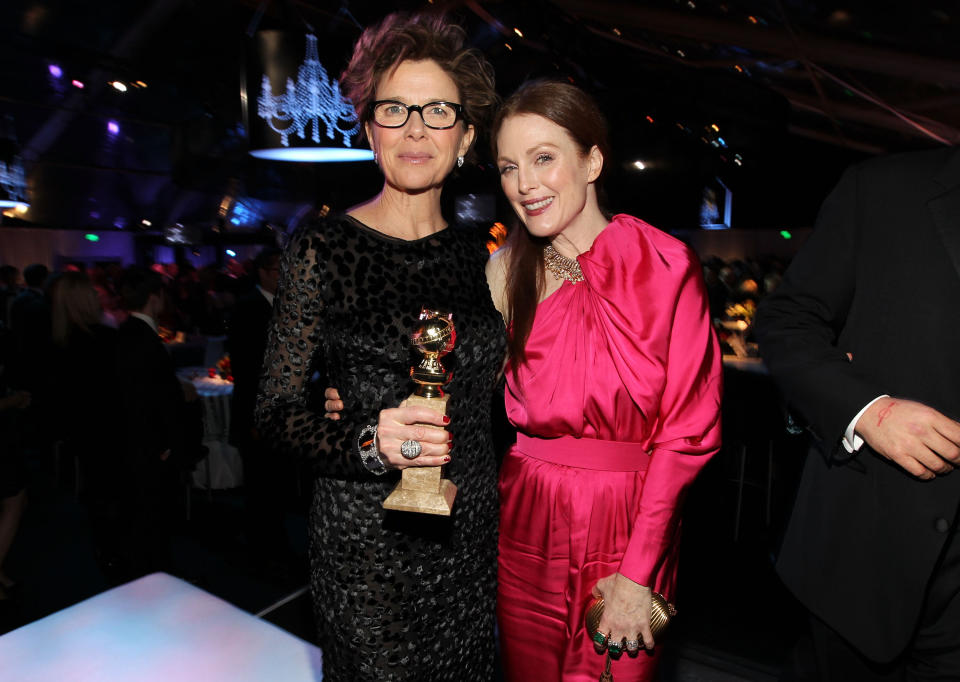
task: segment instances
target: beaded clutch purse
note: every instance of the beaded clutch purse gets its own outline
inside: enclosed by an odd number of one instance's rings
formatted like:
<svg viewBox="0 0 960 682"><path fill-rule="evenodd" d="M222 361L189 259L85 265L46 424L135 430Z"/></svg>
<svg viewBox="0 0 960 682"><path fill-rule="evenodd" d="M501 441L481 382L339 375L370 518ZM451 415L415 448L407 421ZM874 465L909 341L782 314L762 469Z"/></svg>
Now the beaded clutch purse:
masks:
<svg viewBox="0 0 960 682"><path fill-rule="evenodd" d="M651 630L654 637L656 637L665 630L671 618L676 615L676 608L667 602L661 594L653 592L652 597ZM585 613L584 620L588 636L592 639L598 630L600 621L604 608L604 598L596 598L588 607Z"/></svg>

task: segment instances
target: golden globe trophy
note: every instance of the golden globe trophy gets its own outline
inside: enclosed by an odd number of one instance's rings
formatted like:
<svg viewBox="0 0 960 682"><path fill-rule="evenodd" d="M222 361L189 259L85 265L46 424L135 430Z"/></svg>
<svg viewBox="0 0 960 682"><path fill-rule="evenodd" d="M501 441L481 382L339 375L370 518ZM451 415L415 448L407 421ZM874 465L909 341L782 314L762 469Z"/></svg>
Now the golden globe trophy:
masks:
<svg viewBox="0 0 960 682"><path fill-rule="evenodd" d="M408 406L422 405L445 415L449 396L441 388L451 380L453 374L448 372L438 360L454 349L456 334L451 314L423 308L420 314L419 323L410 336L411 343L424 357L419 366L411 368L411 377L416 387L404 404ZM413 466L402 469L401 480L382 504L385 509L450 516L457 488L450 480L442 478L442 466L421 467ZM439 429L443 427L425 424L423 428Z"/></svg>

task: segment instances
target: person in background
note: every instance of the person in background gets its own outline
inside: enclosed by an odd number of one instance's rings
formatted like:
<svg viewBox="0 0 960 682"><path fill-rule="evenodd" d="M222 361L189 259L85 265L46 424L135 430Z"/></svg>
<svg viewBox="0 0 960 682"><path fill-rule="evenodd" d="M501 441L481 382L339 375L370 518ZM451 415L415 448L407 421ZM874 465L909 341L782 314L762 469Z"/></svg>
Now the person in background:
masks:
<svg viewBox="0 0 960 682"><path fill-rule="evenodd" d="M129 579L158 570L171 570L170 542L173 525L178 513L177 504L181 491L182 471L191 468L195 443L190 441L185 388L176 377L173 363L158 335L157 321L164 304L163 281L158 273L132 265L123 272L121 295L130 317L119 327L115 365L118 378L123 449L121 517L124 523L122 544L125 556L117 573ZM195 391L189 396L195 400Z"/></svg>
<svg viewBox="0 0 960 682"><path fill-rule="evenodd" d="M5 435L0 444L0 605L10 599L17 585L13 578L4 571L4 564L20 524L27 502L26 479L21 447L16 436L19 431L16 423L23 410L30 406L31 397L29 393L23 390L8 392L0 376L0 426Z"/></svg>
<svg viewBox="0 0 960 682"><path fill-rule="evenodd" d="M115 291L114 286L105 268L98 265L89 270L88 275L97 295L102 313L102 324L117 329L125 318L120 303L120 298Z"/></svg>
<svg viewBox="0 0 960 682"><path fill-rule="evenodd" d="M20 272L15 266L9 265L4 265L0 267L0 331L9 328L9 310L11 305L19 290L18 286L20 277Z"/></svg>
<svg viewBox="0 0 960 682"><path fill-rule="evenodd" d="M23 411L30 407L31 395L29 391L12 389L9 384L11 364L16 362L14 338L9 326L9 311L18 293L19 269L10 265L5 265L0 268L0 431L4 436L0 441L0 603L8 601L17 583L4 571L4 563L18 529L27 502L26 481L23 447L21 442Z"/></svg>
<svg viewBox="0 0 960 682"><path fill-rule="evenodd" d="M504 329L483 277L487 254L483 236L450 224L440 209L444 180L463 160L496 99L491 68L477 52L467 47L464 30L434 15L392 15L363 32L340 84L354 105L385 181L378 195L346 212L310 221L300 229L286 250L267 350L256 425L264 438L298 456L313 459L317 475L309 524L311 585L324 661L324 679L488 682L494 678L494 616L496 556L496 466L488 409L503 357ZM424 307L451 313L456 327L455 374L447 389L451 397L446 418L427 408L400 404L411 393L410 366L418 361L407 340ZM443 465L459 489L453 514L447 517L385 511L381 506L404 467ZM314 371L346 396L340 419L325 419L310 379Z"/></svg>
<svg viewBox="0 0 960 682"><path fill-rule="evenodd" d="M266 247L259 252L254 260L253 267L257 284L253 291L239 298L229 319L227 346L229 352L234 383L231 412L231 440L239 449L243 460L247 533L254 560L268 566L288 551L283 523L285 506L284 485L289 468L283 453L270 448L254 425L254 413L275 296L280 276L280 261L282 253L278 248Z"/></svg>
<svg viewBox="0 0 960 682"><path fill-rule="evenodd" d="M25 285L10 304L10 333L3 341L5 359L3 365L4 380L9 390L30 398L20 401L23 407L10 414L15 416L9 426L13 435L7 439L15 453L10 454L22 463L38 460L51 455L55 442L49 424L52 396L52 369L51 312L45 288L51 280L50 273L45 265L37 263L25 267L23 272Z"/></svg>
<svg viewBox="0 0 960 682"><path fill-rule="evenodd" d="M122 498L120 493L128 483L123 476L123 440L117 417L122 411L118 377L116 371L117 331L104 323L98 292L86 275L80 272L66 272L57 279L51 290L53 354L53 412L62 454L77 458L80 466L81 498L88 510L96 555L102 570L110 582L121 561Z"/></svg>
<svg viewBox="0 0 960 682"><path fill-rule="evenodd" d="M11 385L30 392L33 397L31 411L34 421L40 418L39 412L45 409L49 390L50 374L48 364L51 340L50 308L44 289L50 273L44 264L35 263L25 267L23 273L25 285L11 303L9 319L12 334L11 343L12 360L8 367Z"/></svg>
<svg viewBox="0 0 960 682"><path fill-rule="evenodd" d="M652 680L659 651L651 631L652 591L674 601L682 505L687 488L720 445L721 354L712 328L699 259L684 244L639 219L623 214L608 218L599 205L597 187L610 156L604 118L591 97L571 84L545 81L524 85L506 101L493 126L495 157L504 193L523 224L491 259L487 269L492 296L510 328L506 389L506 413L518 432L516 445L508 452L501 467L498 614L504 668L508 680L594 680L605 667L584 627L584 611L594 596L606 600L598 634L612 655L628 652L611 668L617 680Z"/></svg>
<svg viewBox="0 0 960 682"><path fill-rule="evenodd" d="M203 266L198 272L199 280L203 296L202 311L196 323L201 334L211 336L220 336L225 334L229 311L235 304L234 295L229 291L230 277L220 272L215 265Z"/></svg>
<svg viewBox="0 0 960 682"><path fill-rule="evenodd" d="M824 681L960 680L960 545L957 518L960 507L960 410L960 313L960 146L872 159L848 169L822 206L814 230L776 288L761 303L756 326L761 354L791 409L804 419L813 437L776 567L781 579L809 611L815 658L798 675Z"/></svg>

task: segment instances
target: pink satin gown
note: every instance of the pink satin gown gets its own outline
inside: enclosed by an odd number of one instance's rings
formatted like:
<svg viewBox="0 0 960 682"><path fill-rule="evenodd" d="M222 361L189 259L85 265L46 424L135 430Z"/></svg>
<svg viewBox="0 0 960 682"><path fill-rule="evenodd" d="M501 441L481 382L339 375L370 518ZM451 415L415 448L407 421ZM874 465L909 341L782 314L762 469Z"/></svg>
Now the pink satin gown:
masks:
<svg viewBox="0 0 960 682"><path fill-rule="evenodd" d="M631 216L617 215L579 260L586 281L564 284L539 305L526 349L528 360L515 375L507 368L507 414L519 432L517 444L507 455L501 471L498 608L501 648L508 681L596 681L606 659L596 654L583 626L583 616L596 580L618 572L673 599L683 493L720 444L721 356L709 317L700 264L694 254L679 241ZM659 645L653 653L615 660L612 671L617 682L652 679Z"/></svg>

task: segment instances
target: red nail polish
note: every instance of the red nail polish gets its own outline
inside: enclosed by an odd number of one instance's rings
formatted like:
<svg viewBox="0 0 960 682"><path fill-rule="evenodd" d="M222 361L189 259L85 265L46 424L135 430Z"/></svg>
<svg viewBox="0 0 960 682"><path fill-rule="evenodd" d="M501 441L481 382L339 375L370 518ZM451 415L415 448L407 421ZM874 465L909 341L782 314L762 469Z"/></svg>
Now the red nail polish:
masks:
<svg viewBox="0 0 960 682"><path fill-rule="evenodd" d="M450 432L448 432L448 441L452 441L453 434Z"/></svg>
<svg viewBox="0 0 960 682"><path fill-rule="evenodd" d="M449 456L445 456L442 461L445 463L449 462L451 459L451 457Z"/></svg>
<svg viewBox="0 0 960 682"><path fill-rule="evenodd" d="M450 417L446 415L443 415L443 422L444 424L448 424L450 421Z"/></svg>

